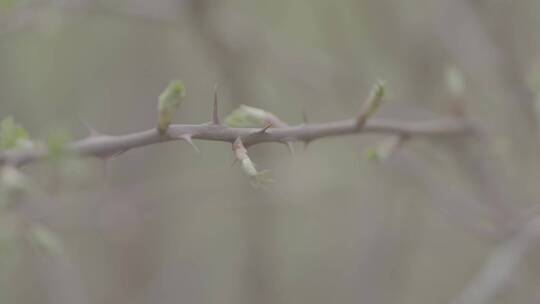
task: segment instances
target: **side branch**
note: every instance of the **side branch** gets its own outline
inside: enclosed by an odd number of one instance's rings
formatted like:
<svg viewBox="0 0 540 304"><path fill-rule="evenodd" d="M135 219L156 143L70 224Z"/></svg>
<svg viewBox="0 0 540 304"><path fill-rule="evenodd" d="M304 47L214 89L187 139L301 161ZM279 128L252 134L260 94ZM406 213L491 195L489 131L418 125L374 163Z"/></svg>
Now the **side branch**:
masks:
<svg viewBox="0 0 540 304"><path fill-rule="evenodd" d="M238 138L244 138L244 145L248 147L259 143L272 142L284 143L296 141L308 142L325 137L362 133L370 133L391 134L409 136L444 136L461 135L467 133L472 129L469 123L462 119L445 119L416 122L402 122L385 119L371 118L363 127L359 127L356 119L352 119L318 124L308 124L286 127L269 129L265 132L256 134L261 129L253 128L233 128L222 125L210 124L176 124L170 125L167 134L161 134L155 128L140 132L116 136L104 135L94 135L84 139L73 142L67 145L68 151L83 156L109 157L131 149L168 141L179 140L187 136L193 139L228 142L232 143ZM30 149L11 150L0 152L0 164L7 164L18 166L47 157L48 153L46 147L39 147Z"/></svg>

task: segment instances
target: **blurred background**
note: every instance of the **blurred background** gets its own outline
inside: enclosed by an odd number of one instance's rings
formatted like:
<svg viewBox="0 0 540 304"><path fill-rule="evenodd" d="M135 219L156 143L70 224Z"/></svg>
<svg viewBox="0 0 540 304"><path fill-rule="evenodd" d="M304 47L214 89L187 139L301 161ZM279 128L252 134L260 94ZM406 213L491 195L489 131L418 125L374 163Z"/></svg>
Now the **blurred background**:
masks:
<svg viewBox="0 0 540 304"><path fill-rule="evenodd" d="M47 163L32 164L22 169L38 189L1 214L2 231L23 230L0 238L0 298L2 303L235 303L538 303L540 279L538 205L540 168L538 123L540 83L540 2L535 0L340 0L251 1L243 0L106 0L0 0L0 119L12 115L36 139L64 129L74 140L87 136L83 121L105 134L121 134L149 129L155 125L157 97L172 78L184 80L188 94L175 120L179 123L202 123L210 120L214 84L219 84L220 112L224 116L242 104L267 109L291 125L302 123L303 112L311 123L352 118L378 77L387 80L388 97L376 117L407 121L441 118L460 112L478 128L478 135L455 138L411 138L387 158L376 161L366 158L366 150L385 143L384 136L364 135L329 138L314 142L306 151L300 143L293 158L283 145L262 144L248 151L259 168L270 169L276 182L265 189L253 189L238 167L231 166L234 157L229 144L198 141L200 156L184 141L137 148L107 162L90 158L67 166ZM29 226L43 248L23 237Z"/></svg>

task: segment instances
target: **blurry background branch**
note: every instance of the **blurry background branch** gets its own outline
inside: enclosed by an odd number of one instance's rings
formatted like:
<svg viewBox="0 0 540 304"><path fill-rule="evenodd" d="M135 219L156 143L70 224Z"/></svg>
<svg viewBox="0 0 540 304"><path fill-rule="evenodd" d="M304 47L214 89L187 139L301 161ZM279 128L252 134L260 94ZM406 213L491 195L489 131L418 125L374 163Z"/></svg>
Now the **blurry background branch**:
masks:
<svg viewBox="0 0 540 304"><path fill-rule="evenodd" d="M505 289L514 284L520 280L517 276L518 269L532 249L537 249L540 241L540 217L536 217L531 220L522 224L514 233L494 249L480 269L463 291L452 303L455 304L479 304L492 303L497 296L504 293Z"/></svg>

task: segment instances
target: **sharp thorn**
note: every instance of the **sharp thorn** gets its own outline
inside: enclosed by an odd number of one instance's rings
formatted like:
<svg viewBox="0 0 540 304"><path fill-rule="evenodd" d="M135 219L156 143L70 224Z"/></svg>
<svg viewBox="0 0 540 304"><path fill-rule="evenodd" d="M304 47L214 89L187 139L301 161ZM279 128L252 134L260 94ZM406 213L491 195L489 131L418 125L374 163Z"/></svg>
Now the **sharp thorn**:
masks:
<svg viewBox="0 0 540 304"><path fill-rule="evenodd" d="M287 147L292 157L295 157L295 153L294 148L292 142L286 142Z"/></svg>
<svg viewBox="0 0 540 304"><path fill-rule="evenodd" d="M255 133L266 133L267 130L273 126L272 123L268 123L265 127Z"/></svg>
<svg viewBox="0 0 540 304"><path fill-rule="evenodd" d="M221 125L221 122L219 117L218 106L218 89L217 85L215 85L214 90L213 112L212 115L212 124L217 125Z"/></svg>
<svg viewBox="0 0 540 304"><path fill-rule="evenodd" d="M87 130L89 134L89 137L94 137L102 135L102 134L97 131L85 120L80 117L79 118L79 119L83 125L84 125Z"/></svg>
<svg viewBox="0 0 540 304"><path fill-rule="evenodd" d="M189 143L193 148L196 152L196 153L200 154L200 150L199 149L194 143L192 140L192 139L191 135L189 135L185 134L187 135L182 135L181 138Z"/></svg>

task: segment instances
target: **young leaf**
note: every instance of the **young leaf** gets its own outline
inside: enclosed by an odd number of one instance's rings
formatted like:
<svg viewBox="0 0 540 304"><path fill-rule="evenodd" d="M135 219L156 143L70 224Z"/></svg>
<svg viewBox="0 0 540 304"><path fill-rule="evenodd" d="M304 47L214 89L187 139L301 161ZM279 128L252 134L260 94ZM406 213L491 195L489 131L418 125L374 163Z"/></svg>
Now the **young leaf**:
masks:
<svg viewBox="0 0 540 304"><path fill-rule="evenodd" d="M167 87L159 96L158 109L158 128L159 132L163 134L168 128L172 121L174 115L180 105L182 101L185 96L185 88L181 80L173 80Z"/></svg>

